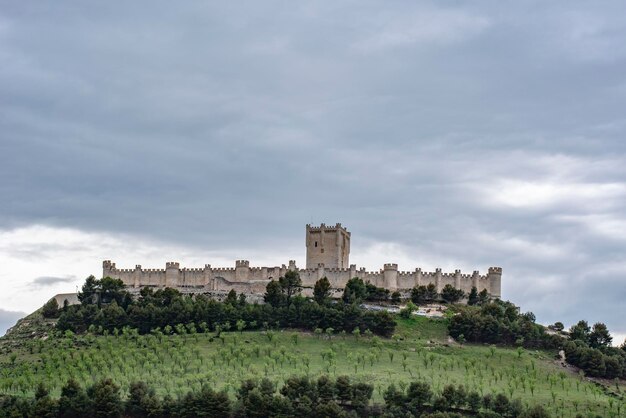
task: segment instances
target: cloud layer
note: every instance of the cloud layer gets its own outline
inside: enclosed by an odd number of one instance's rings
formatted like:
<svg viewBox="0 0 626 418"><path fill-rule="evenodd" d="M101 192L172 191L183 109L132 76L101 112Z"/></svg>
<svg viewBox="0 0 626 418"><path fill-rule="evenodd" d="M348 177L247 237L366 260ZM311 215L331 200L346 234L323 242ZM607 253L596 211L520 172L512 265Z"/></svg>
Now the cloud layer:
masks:
<svg viewBox="0 0 626 418"><path fill-rule="evenodd" d="M353 261L374 269L383 261L399 261L402 267L485 269L492 264L504 267L503 295L535 313L541 321L605 321L614 332L626 333L625 282L626 184L625 180L626 82L626 6L616 1L554 3L457 2L449 5L433 2L263 3L211 4L191 2L175 6L165 1L96 5L70 1L54 5L0 2L0 149L0 259L6 262L0 281L0 306L23 311L43 304L53 291L72 291L87 273L98 274L101 258L116 258L119 264L156 263L194 253L192 262L230 265L231 256L276 264L303 257L303 223L342 222L353 231ZM15 296L36 285L42 291L17 307Z"/></svg>
<svg viewBox="0 0 626 418"><path fill-rule="evenodd" d="M22 312L8 311L0 308L0 336L3 336L9 328L15 325L18 320L26 315L26 313Z"/></svg>

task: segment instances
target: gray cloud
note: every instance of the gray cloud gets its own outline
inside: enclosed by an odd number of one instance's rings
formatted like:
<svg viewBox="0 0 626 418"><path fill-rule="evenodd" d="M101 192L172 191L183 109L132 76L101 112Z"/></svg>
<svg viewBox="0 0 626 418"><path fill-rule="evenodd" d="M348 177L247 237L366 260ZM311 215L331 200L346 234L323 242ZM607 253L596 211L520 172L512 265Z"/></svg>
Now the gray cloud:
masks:
<svg viewBox="0 0 626 418"><path fill-rule="evenodd" d="M4 310L0 308L0 336L3 336L9 328L14 326L18 320L26 315L25 313L21 312L17 312Z"/></svg>
<svg viewBox="0 0 626 418"><path fill-rule="evenodd" d="M285 248L301 247L303 223L341 221L354 232L354 252L373 242L399 242L419 264L456 264L470 269L497 264L504 266L504 295L547 321L604 320L615 330L626 334L624 303L614 302L626 296L624 253L625 156L626 58L626 9L620 1L570 2L565 5L484 1L443 6L438 3L385 3L370 2L297 4L284 2L231 4L136 2L125 6L67 1L53 6L3 2L0 24L0 112L0 228L39 223L145 236L211 250L235 246Z"/></svg>
<svg viewBox="0 0 626 418"><path fill-rule="evenodd" d="M38 286L48 286L63 283L70 283L76 280L75 276L56 277L50 276L41 276L43 277L38 277L33 280L31 284Z"/></svg>

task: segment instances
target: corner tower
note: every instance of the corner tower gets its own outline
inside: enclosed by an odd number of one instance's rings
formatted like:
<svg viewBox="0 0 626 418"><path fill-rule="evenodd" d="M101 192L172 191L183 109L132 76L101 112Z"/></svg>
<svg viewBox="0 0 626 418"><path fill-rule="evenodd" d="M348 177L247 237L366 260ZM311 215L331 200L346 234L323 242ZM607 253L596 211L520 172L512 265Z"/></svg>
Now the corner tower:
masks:
<svg viewBox="0 0 626 418"><path fill-rule="evenodd" d="M315 227L308 224L306 226L306 246L307 250L306 267L308 269L317 268L319 264L323 264L327 268L349 268L350 238L350 232L339 223L334 226L327 226L322 223L319 227Z"/></svg>

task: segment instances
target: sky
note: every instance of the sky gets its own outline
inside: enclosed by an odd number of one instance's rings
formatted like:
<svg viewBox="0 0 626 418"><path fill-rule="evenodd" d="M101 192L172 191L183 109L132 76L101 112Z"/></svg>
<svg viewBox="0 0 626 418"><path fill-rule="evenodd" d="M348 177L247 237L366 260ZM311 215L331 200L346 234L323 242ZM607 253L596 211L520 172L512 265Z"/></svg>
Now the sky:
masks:
<svg viewBox="0 0 626 418"><path fill-rule="evenodd" d="M233 266L235 259L249 259L252 265L280 265L291 259L305 265L304 224L341 223L352 232L351 262L377 271L386 262L398 262L400 269L486 270L491 266L503 267L502 296L536 315L539 323L605 322L619 344L626 335L626 42L626 4L620 1L516 2L485 1L205 2L138 1L134 2L0 2L0 333L55 294L75 291L89 274L101 275L101 260L111 259L120 267L162 268L168 260L187 266Z"/></svg>

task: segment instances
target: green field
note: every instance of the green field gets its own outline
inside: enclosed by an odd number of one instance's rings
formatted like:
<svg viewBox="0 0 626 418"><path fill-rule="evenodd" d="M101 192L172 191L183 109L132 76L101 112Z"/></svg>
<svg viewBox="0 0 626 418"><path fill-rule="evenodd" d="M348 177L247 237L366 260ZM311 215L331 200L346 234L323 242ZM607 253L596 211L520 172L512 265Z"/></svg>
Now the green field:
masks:
<svg viewBox="0 0 626 418"><path fill-rule="evenodd" d="M204 384L227 390L234 397L234 390L242 379L266 376L278 383L292 375L347 375L374 385L374 401L381 402L384 389L391 383L402 386L413 380L426 380L437 393L447 384L461 384L482 394L504 392L508 397L519 398L527 405L542 404L552 411L554 416L573 417L578 413L586 415L591 412L603 416L624 416L625 408L617 396L607 393L619 391L613 383L602 387L562 368L553 359L556 353L448 343L445 320L415 318L398 320L397 338L388 340L375 337L344 335L318 335L293 331L247 332L229 332L216 339L214 333L169 336L159 335L140 336L132 333L116 336L77 336L29 342L0 354L0 393L30 396L40 381L50 388L57 397L61 387L71 376L83 384L89 384L102 377L112 377L125 391L133 380L142 380L153 386L160 395L180 396L190 390L197 390Z"/></svg>

